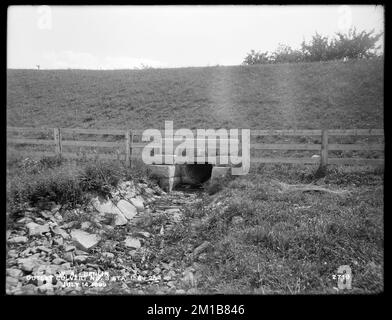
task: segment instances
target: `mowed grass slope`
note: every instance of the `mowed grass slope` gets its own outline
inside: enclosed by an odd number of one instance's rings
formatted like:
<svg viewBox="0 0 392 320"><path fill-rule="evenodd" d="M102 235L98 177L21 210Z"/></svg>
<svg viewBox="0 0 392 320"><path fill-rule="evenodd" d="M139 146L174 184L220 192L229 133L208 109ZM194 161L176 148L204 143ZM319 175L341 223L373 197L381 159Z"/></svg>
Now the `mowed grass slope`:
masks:
<svg viewBox="0 0 392 320"><path fill-rule="evenodd" d="M108 71L58 70L51 71L23 70L7 70L7 124L11 126L105 128L162 128L165 120L174 120L174 128L242 128L274 129L365 128L383 128L383 61L379 60L364 61L311 63L249 66Z"/></svg>

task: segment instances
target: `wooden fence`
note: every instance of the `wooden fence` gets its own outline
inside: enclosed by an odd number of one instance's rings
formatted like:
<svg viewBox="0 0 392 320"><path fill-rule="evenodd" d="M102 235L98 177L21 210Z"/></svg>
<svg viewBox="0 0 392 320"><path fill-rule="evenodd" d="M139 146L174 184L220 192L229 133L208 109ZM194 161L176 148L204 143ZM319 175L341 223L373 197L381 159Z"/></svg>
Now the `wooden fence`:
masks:
<svg viewBox="0 0 392 320"><path fill-rule="evenodd" d="M279 150L283 151L292 150L311 150L317 152L320 157L301 157L297 158L285 157L251 157L251 163L274 163L319 164L324 167L330 164L350 164L381 165L385 162L383 158L341 158L328 156L330 151L384 151L384 143L338 144L329 142L329 137L344 136L377 136L383 138L384 133L383 129L350 129L346 130L336 129L331 130L251 130L251 146L251 150ZM67 152L63 150L65 146L83 147L120 148L124 150L122 154L113 154L101 153L83 154L84 157L91 158L98 157L104 159L113 159L124 160L128 166L131 164L131 159L140 158L140 153L134 152L140 150L146 146L148 142L139 142L133 138L142 135L143 130L88 129L66 128L55 128L51 129L19 127L7 127L7 144L38 145L54 146L54 151L29 151L24 153L33 156L46 156L57 155L67 158L80 158L82 155L76 152ZM264 137L267 136L274 136L321 137L320 143L253 143L252 138ZM89 135L99 135L120 136L121 141L64 140L62 136L66 134ZM44 139L9 137L9 133L39 133L43 130L49 130L53 131L53 139Z"/></svg>

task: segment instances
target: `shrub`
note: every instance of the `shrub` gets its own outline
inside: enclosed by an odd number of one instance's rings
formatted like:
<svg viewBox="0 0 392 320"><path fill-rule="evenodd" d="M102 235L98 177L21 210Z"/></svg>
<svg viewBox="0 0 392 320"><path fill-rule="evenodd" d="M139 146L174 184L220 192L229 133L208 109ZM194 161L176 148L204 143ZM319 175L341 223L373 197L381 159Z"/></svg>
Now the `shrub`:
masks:
<svg viewBox="0 0 392 320"><path fill-rule="evenodd" d="M363 31L358 33L355 28L351 28L347 34L340 33L336 33L336 37L331 39L316 32L308 43L302 41L300 50L294 50L289 46L280 43L278 47L273 53L265 52L258 52L251 50L244 59L243 64L252 65L257 64L280 63L306 62L325 61L334 60L370 58L377 57L377 51L381 47L376 45L383 33L374 34L374 30L369 32Z"/></svg>
<svg viewBox="0 0 392 320"><path fill-rule="evenodd" d="M27 202L33 205L43 202L52 201L61 204L70 204L71 206L82 202L84 198L83 191L77 179L73 174L66 170L59 170L49 169L37 174L25 173L13 179L13 180L10 184L10 189L8 195L11 205L15 206Z"/></svg>
<svg viewBox="0 0 392 320"><path fill-rule="evenodd" d="M78 177L80 183L83 190L88 191L96 192L102 196L106 196L110 194L111 188L116 186L120 180L122 176L123 170L120 166L113 163L108 163L96 161L94 162L90 162L85 165L83 169L80 173Z"/></svg>

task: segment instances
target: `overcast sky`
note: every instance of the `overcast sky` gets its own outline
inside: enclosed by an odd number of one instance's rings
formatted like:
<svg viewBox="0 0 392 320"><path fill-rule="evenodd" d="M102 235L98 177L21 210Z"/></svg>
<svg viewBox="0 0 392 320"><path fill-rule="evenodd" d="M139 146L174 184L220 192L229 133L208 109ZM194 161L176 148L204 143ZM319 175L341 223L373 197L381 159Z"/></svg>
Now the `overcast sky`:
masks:
<svg viewBox="0 0 392 320"><path fill-rule="evenodd" d="M355 6L324 5L314 6L304 5L302 6L49 6L12 6L8 8L7 53L7 68L35 68L38 64L43 69L65 69L70 68L93 69L126 69L138 67L143 64L155 67L170 67L220 65L240 65L249 50L273 51L281 42L298 49L303 39L309 40L316 31L323 35L333 36L335 32L344 31L353 26L360 30L370 31L374 29L378 32L384 31L384 9L380 6L369 5Z"/></svg>

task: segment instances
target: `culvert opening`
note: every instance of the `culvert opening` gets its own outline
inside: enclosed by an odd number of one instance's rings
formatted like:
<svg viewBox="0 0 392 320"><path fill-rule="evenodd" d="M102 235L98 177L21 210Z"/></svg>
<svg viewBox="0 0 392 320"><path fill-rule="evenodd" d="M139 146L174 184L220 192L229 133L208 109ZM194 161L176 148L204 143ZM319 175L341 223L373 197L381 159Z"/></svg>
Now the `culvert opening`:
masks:
<svg viewBox="0 0 392 320"><path fill-rule="evenodd" d="M203 183L207 181L211 178L212 168L212 164L187 164L183 166L182 171L182 180L183 184L189 185L195 187L200 187Z"/></svg>

